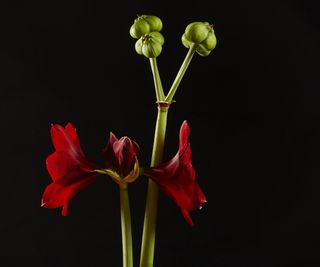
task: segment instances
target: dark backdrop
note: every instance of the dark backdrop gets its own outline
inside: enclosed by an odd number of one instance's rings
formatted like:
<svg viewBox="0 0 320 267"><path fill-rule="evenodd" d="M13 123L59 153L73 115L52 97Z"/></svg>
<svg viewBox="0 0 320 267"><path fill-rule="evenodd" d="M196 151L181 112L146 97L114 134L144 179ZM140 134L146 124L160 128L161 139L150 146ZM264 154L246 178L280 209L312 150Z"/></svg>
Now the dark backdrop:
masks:
<svg viewBox="0 0 320 267"><path fill-rule="evenodd" d="M51 123L66 124L69 120L77 128L84 151L91 160L99 161L110 131L119 136L128 135L141 145L141 165L148 166L151 153L156 110L152 76L147 59L134 53L134 41L127 32L137 14L153 14L159 16L164 24L163 33L167 41L158 62L164 87L168 90L187 51L179 40L188 22L199 20L213 22L219 44L211 55L205 58L195 56L175 98L177 102L170 109L165 159L169 159L177 150L179 126L187 118L191 128L192 161L197 171L197 179L207 196L208 202L201 211L192 212L196 227L189 227L172 201L161 194L158 223L155 266L162 267L180 266L229 267L320 266L319 240L320 166L320 150L319 23L317 8L308 1L195 1L194 2L134 1L48 1L2 2L1 15L1 77L0 106L1 137L0 141L1 163L0 196L1 204L0 265L4 267L30 266L39 267L121 266L121 246L117 186L110 181L101 179L72 199L68 218L62 218L59 209L40 209L40 201L43 190L51 181L45 167L45 159L53 150L49 132ZM142 178L130 187L136 261L138 259L146 189L146 179Z"/></svg>

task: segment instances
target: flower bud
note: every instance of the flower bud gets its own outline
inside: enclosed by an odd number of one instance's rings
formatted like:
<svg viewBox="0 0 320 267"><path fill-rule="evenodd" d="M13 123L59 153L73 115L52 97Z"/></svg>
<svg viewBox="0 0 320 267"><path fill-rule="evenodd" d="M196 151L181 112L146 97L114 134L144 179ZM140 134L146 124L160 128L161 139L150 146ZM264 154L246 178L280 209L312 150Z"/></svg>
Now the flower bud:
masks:
<svg viewBox="0 0 320 267"><path fill-rule="evenodd" d="M130 27L130 34L132 37L137 39L146 34L148 34L152 32L157 32L161 31L163 24L162 26L162 21L158 17L151 15L143 15L138 17L138 18L134 20L134 24Z"/></svg>
<svg viewBox="0 0 320 267"><path fill-rule="evenodd" d="M153 58L159 56L162 50L162 46L164 43L164 38L161 33L157 32L151 32L151 33L147 35L143 35L142 37L138 39L135 45L135 49L138 54L143 55L149 58Z"/></svg>

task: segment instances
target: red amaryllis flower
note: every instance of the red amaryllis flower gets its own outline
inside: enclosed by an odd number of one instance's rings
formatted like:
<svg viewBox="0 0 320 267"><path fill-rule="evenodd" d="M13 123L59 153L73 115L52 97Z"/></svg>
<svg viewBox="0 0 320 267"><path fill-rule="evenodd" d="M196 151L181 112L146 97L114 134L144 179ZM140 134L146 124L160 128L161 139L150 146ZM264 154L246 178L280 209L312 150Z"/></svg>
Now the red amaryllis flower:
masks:
<svg viewBox="0 0 320 267"><path fill-rule="evenodd" d="M140 151L140 149L137 143L129 138L125 136L118 139L111 131L109 141L104 151L104 155L106 159L106 165L108 172L112 179L120 185L124 185L129 182L133 182L139 175L139 166L138 162L137 157Z"/></svg>
<svg viewBox="0 0 320 267"><path fill-rule="evenodd" d="M192 165L190 144L188 141L190 134L190 128L185 120L180 127L179 149L176 155L172 159L167 162L163 163L156 167L150 168L146 168L143 170L144 174L150 177L159 187L163 191L180 207L183 215L187 222L193 227L194 224L188 212L190 211L201 208L202 204L206 202L205 196L198 184L195 181L195 171Z"/></svg>
<svg viewBox="0 0 320 267"><path fill-rule="evenodd" d="M63 207L61 215L66 216L70 200L80 191L84 189L94 181L97 174L95 171L96 167L86 159L84 154L80 146L80 143L75 129L70 122L68 123L65 128L57 124L51 126L51 137L55 150L56 151L47 157L46 162L47 169L53 181L53 182L46 187L42 197L42 207L51 208Z"/></svg>

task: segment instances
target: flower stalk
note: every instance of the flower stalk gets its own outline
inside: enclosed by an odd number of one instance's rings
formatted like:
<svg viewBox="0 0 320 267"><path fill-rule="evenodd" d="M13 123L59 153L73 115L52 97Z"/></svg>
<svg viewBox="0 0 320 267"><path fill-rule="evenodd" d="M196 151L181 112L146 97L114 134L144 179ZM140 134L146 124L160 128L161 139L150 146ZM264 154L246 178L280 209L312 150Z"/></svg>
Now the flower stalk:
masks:
<svg viewBox="0 0 320 267"><path fill-rule="evenodd" d="M196 50L196 44L192 43L190 47L186 56L183 62L175 79L165 99L166 102L170 102L172 101L174 96L183 77L191 61Z"/></svg>
<svg viewBox="0 0 320 267"><path fill-rule="evenodd" d="M131 218L129 201L128 190L128 186L126 185L121 185L119 186L120 192L120 205L121 223L122 239L122 243L123 267L133 267L132 235L131 224Z"/></svg>
<svg viewBox="0 0 320 267"><path fill-rule="evenodd" d="M170 105L173 101L173 98L184 75L189 65L196 50L196 45L191 45L167 96L164 95L160 77L158 70L156 58L150 58L151 69L153 74L155 88L158 106L158 112L157 116L151 162L151 167L159 165L162 161L164 149L168 112ZM140 267L152 267L154 259L155 240L156 232L157 209L158 203L158 186L149 178L148 183L147 196L144 221L142 240L140 262Z"/></svg>
<svg viewBox="0 0 320 267"><path fill-rule="evenodd" d="M157 101L164 101L165 97L164 94L160 77L159 71L157 65L157 59L155 58L151 58L149 59L151 68L153 75L154 83L156 94Z"/></svg>

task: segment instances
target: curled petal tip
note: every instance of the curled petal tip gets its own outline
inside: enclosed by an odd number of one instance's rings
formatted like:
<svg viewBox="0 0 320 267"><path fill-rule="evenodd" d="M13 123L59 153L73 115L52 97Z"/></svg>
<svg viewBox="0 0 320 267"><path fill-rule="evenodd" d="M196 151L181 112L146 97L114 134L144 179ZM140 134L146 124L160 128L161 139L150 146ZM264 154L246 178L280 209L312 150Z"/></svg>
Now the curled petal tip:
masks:
<svg viewBox="0 0 320 267"><path fill-rule="evenodd" d="M46 203L47 202L41 202L41 206L39 207L45 207Z"/></svg>
<svg viewBox="0 0 320 267"><path fill-rule="evenodd" d="M140 173L140 169L138 160L136 156L135 157L135 161L133 170L122 180L126 181L127 183L131 183L133 182L139 177Z"/></svg>

